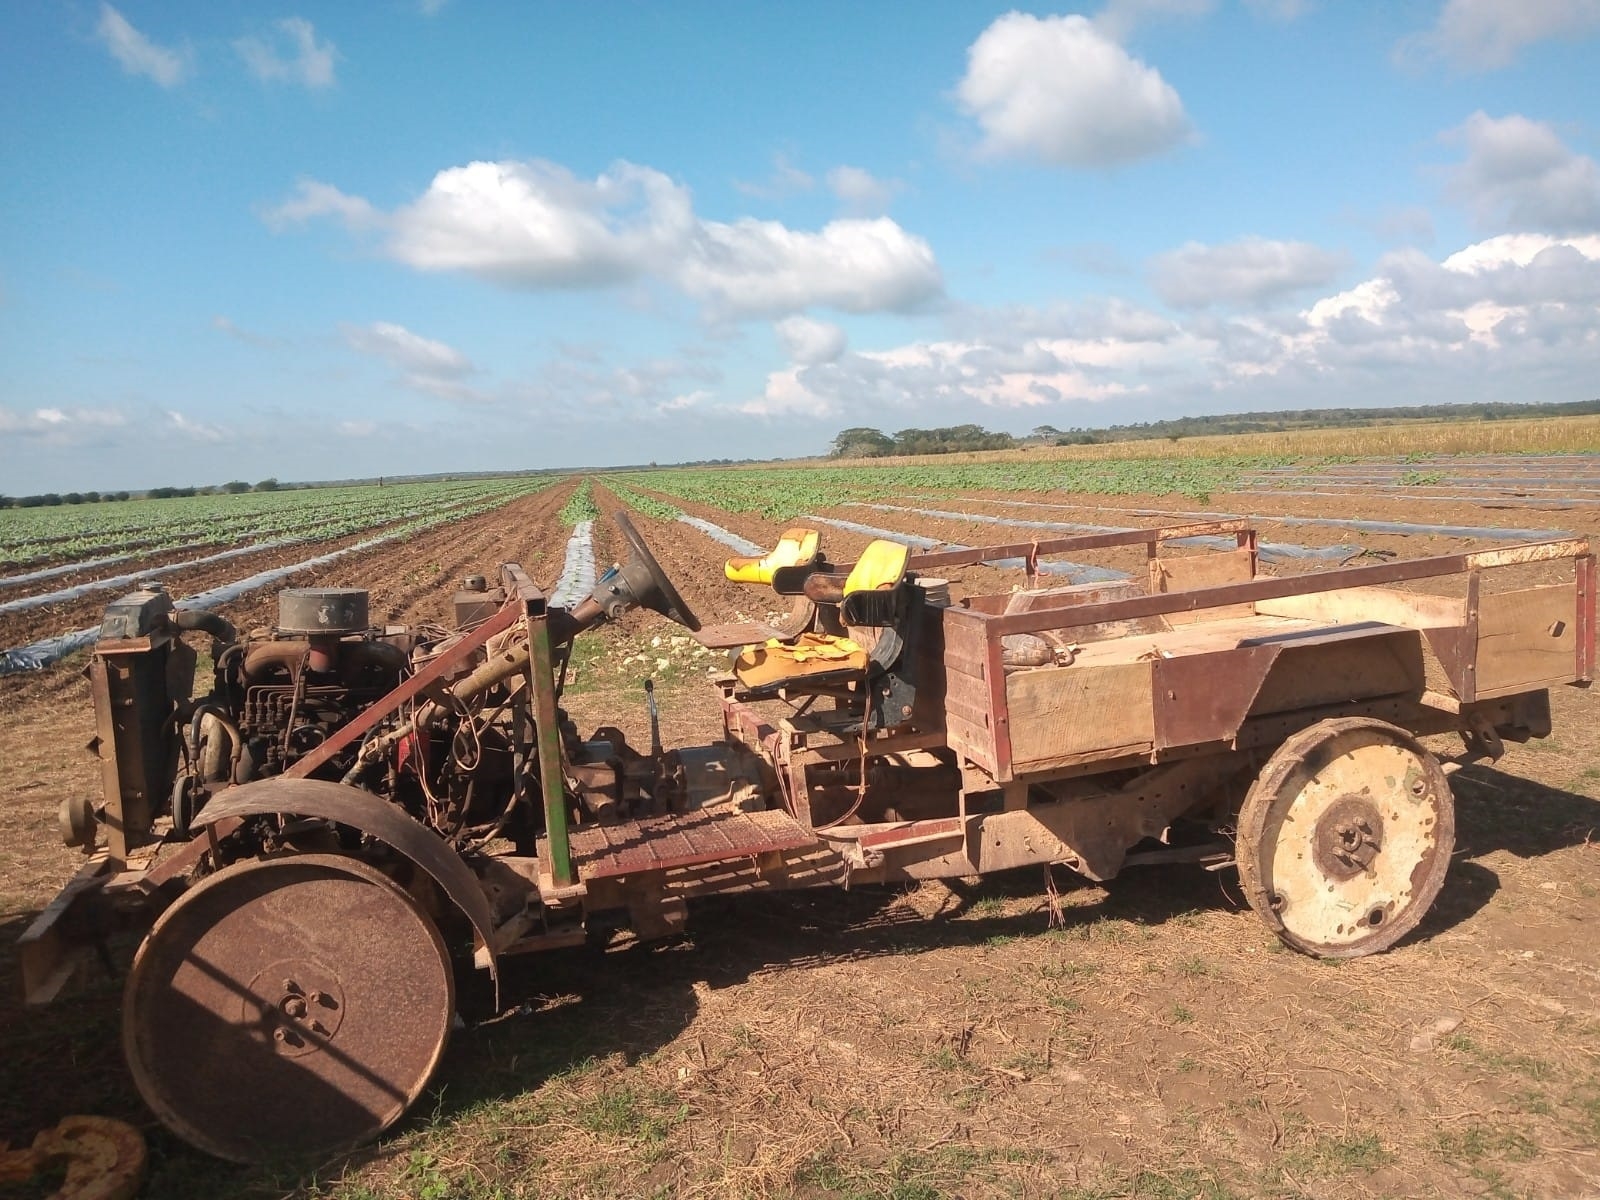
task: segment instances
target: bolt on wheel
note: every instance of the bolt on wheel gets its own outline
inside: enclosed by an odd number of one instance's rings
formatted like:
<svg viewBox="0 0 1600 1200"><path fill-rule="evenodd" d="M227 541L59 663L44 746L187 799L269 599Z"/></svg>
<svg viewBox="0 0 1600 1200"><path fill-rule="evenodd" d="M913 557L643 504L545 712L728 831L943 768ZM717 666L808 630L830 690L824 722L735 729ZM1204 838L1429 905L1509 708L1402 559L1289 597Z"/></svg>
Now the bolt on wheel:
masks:
<svg viewBox="0 0 1600 1200"><path fill-rule="evenodd" d="M179 1137L214 1156L244 1162L332 1153L372 1138L399 1118L420 1094L443 1054L455 1007L451 962L436 927L407 893L380 871L353 858L311 854L235 864L195 885L167 909L143 942L127 982L123 1012L123 1046L138 1089L150 1108Z"/></svg>
<svg viewBox="0 0 1600 1200"><path fill-rule="evenodd" d="M1442 888L1454 842L1453 800L1445 774L1432 754L1404 729L1371 718L1342 718L1322 721L1288 739L1270 758L1249 791L1239 814L1235 856L1247 902L1288 946L1318 957L1346 958L1384 951L1417 926Z"/></svg>

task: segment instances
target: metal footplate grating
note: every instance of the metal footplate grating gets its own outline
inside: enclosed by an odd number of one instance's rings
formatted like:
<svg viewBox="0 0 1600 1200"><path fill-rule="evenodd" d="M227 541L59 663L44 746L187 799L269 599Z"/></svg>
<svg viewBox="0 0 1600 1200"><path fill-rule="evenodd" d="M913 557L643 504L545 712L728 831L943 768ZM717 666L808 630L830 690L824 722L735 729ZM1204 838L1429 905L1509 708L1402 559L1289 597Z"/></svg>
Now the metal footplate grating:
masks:
<svg viewBox="0 0 1600 1200"><path fill-rule="evenodd" d="M786 813L775 811L749 813L729 808L713 808L680 815L625 822L574 827L570 833L571 856L579 878L584 881L678 868L795 849L815 844L815 837Z"/></svg>

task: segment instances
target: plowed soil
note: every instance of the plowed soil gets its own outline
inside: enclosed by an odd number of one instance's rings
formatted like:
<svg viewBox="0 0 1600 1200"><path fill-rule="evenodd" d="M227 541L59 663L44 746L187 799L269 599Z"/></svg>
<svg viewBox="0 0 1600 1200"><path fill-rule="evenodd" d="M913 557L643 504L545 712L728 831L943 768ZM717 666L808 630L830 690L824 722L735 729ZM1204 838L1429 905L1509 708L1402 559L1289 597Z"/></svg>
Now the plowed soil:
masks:
<svg viewBox="0 0 1600 1200"><path fill-rule="evenodd" d="M1054 875L1065 924L1053 929L1042 871L945 886L724 899L693 910L688 937L676 943L538 955L514 965L498 1016L481 988L466 986L461 1031L430 1096L378 1147L303 1175L219 1168L170 1138L143 1111L119 1061L114 981L92 982L63 1006L37 1014L0 1006L0 1138L24 1139L69 1111L126 1116L147 1126L154 1159L150 1195L898 1197L1574 1197L1600 1194L1600 862L1600 702L1587 690L1553 691L1555 735L1454 775L1459 844L1443 894L1420 929L1387 954L1331 966L1284 950L1241 902L1235 874L1182 866L1130 871L1103 887ZM12 939L76 865L54 834L56 800L98 788L80 660L37 675L0 679L0 934ZM558 518L570 484L291 582L369 587L375 621L443 620L457 578L517 558L544 584L559 576L567 531ZM667 745L712 739L719 724L706 679L723 665L654 613L637 613L580 643L567 705L585 728L612 721L647 743L640 679L657 678ZM974 493L889 501L916 507L1111 525L1166 523L1110 509L1203 510L1597 531L1600 511L1503 509L1417 500L1217 495L1201 505L1177 496L1115 497ZM637 515L635 524L705 622L767 617L782 607L769 592L727 583L720 564L732 552L689 525ZM1467 549L1465 539L1263 524L1262 538L1311 545L1347 543L1408 558ZM844 506L818 514L975 545L1055 534ZM767 546L783 524L662 498ZM1023 573L969 570L955 590L1008 591ZM270 623L276 600L264 594L224 611L242 626ZM867 538L825 528L822 540L837 562L852 559ZM622 540L604 518L595 525L597 562L625 557ZM1142 571L1142 552L1084 559ZM622 506L600 481L593 493L603 513ZM174 593L210 584L172 578ZM1033 510L983 502L1037 500Z"/></svg>

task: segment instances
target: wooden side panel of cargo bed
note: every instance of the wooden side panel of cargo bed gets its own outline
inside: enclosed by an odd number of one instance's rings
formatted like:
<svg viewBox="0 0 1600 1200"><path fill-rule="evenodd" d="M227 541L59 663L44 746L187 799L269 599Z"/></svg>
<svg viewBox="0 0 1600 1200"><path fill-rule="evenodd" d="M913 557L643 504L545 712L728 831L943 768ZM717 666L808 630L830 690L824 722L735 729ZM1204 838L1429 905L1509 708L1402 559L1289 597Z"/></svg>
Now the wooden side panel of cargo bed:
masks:
<svg viewBox="0 0 1600 1200"><path fill-rule="evenodd" d="M1572 681L1577 675L1577 599L1575 583L1562 583L1482 596L1480 600L1476 652L1477 695L1481 700Z"/></svg>
<svg viewBox="0 0 1600 1200"><path fill-rule="evenodd" d="M942 680L938 688L947 743L952 749L996 776L1003 774L1002 756L997 739L991 657L982 619L953 608L929 610L929 616L937 614L942 632L940 651Z"/></svg>
<svg viewBox="0 0 1600 1200"><path fill-rule="evenodd" d="M1051 667L1014 672L1005 679L1013 769L1018 772L1044 769L1086 755L1105 756L1148 751L1153 743L1152 662L1143 661L1091 667Z"/></svg>
<svg viewBox="0 0 1600 1200"><path fill-rule="evenodd" d="M1231 551L1215 551L1180 557L1157 557L1149 560L1150 592L1156 594L1195 590L1246 582L1252 579L1253 557L1247 549ZM1248 602L1187 613L1170 613L1164 619L1173 627L1205 621L1225 620L1231 617L1253 615L1254 609Z"/></svg>

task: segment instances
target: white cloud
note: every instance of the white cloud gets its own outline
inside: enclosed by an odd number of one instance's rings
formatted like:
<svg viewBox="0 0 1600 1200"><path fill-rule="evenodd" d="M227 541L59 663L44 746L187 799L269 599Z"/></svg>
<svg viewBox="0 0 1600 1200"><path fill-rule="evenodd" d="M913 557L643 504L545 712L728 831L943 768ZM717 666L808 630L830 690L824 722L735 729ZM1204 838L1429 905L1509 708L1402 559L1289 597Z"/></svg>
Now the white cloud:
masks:
<svg viewBox="0 0 1600 1200"><path fill-rule="evenodd" d="M1006 410L1107 399L1149 392L1150 382L1201 355L1206 343L1151 314L1138 321L1120 301L1099 315L1005 311L984 315L967 314L975 336L913 343L889 349L844 353L831 360L807 364L801 361L769 374L762 394L739 406L739 411L758 416L835 416L844 412L915 416L929 422L971 412L974 406ZM1114 326L1126 326L1134 336L1126 337L1107 332Z"/></svg>
<svg viewBox="0 0 1600 1200"><path fill-rule="evenodd" d="M1209 245L1191 242L1178 249L1155 257L1151 265L1153 286L1167 303L1178 308L1195 309L1218 305L1253 305L1331 282L1345 265L1344 256L1304 242L1273 241L1254 236L1227 244Z"/></svg>
<svg viewBox="0 0 1600 1200"><path fill-rule="evenodd" d="M832 361L838 358L846 347L846 335L838 325L797 315L777 322L774 328L791 361L807 365Z"/></svg>
<svg viewBox="0 0 1600 1200"><path fill-rule="evenodd" d="M657 411L663 413L681 412L706 406L714 399L714 393L701 389L690 392L679 394L656 405Z"/></svg>
<svg viewBox="0 0 1600 1200"><path fill-rule="evenodd" d="M1139 25L1149 20L1170 17L1196 17L1206 15L1214 9L1216 0L1109 0L1094 20L1095 25L1113 40L1122 41Z"/></svg>
<svg viewBox="0 0 1600 1200"><path fill-rule="evenodd" d="M207 423L195 420L176 410L167 410L165 414L170 428L174 431L193 440L208 443L218 443L226 440L227 435L220 427Z"/></svg>
<svg viewBox="0 0 1600 1200"><path fill-rule="evenodd" d="M775 221L740 220L733 223L701 222L693 248L675 267L677 282L689 294L735 313L752 315L794 312L816 305L852 312L906 311L942 291L942 278L931 246L887 217L870 220L840 218L816 232L794 231Z"/></svg>
<svg viewBox="0 0 1600 1200"><path fill-rule="evenodd" d="M761 392L738 407L745 414L769 418L853 421L879 425L952 423L989 410L988 424L1104 424L1166 413L1349 404L1353 395L1370 404L1528 398L1589 399L1600 364L1600 234L1562 238L1541 234L1515 234L1475 243L1439 261L1413 248L1387 255L1365 281L1291 312L1229 314L1195 310L1178 322L1120 301L1042 308L964 309L949 314L952 337L841 354L830 362L797 362L769 373Z"/></svg>
<svg viewBox="0 0 1600 1200"><path fill-rule="evenodd" d="M604 286L656 278L731 315L776 315L820 304L854 312L909 309L941 293L942 280L932 248L888 218L835 220L816 232L793 230L778 222L746 218L727 224L695 215L689 190L650 168L621 161L592 181L578 179L558 164L539 162L477 162L439 172L424 195L390 213L380 213L364 200L317 181L302 181L290 199L262 215L274 229L331 214L353 229L381 232L389 256L418 270L466 272L507 286L535 288Z"/></svg>
<svg viewBox="0 0 1600 1200"><path fill-rule="evenodd" d="M345 341L354 351L387 361L400 372L399 380L404 387L436 398L462 404L485 404L495 402L495 397L467 380L478 372L468 357L446 343L420 335L398 324L387 322L375 322L365 326L347 325L340 327Z"/></svg>
<svg viewBox="0 0 1600 1200"><path fill-rule="evenodd" d="M1114 166L1165 151L1185 140L1191 127L1179 96L1155 69L1135 58L1091 21L1077 15L1041 18L1014 11L995 20L968 49L968 68L956 91L962 107L976 119L983 132L980 152L995 157L1033 158L1056 165L1097 168Z"/></svg>
<svg viewBox="0 0 1600 1200"><path fill-rule="evenodd" d="M1567 148L1550 125L1515 114L1496 120L1479 111L1446 137L1466 144L1467 157L1450 177L1450 190L1485 228L1574 232L1600 229L1600 164Z"/></svg>
<svg viewBox="0 0 1600 1200"><path fill-rule="evenodd" d="M1265 19L1283 22L1293 21L1306 14L1312 8L1312 0L1246 0L1246 6L1257 16Z"/></svg>
<svg viewBox="0 0 1600 1200"><path fill-rule="evenodd" d="M649 272L692 238L696 224L688 191L657 171L621 162L591 182L578 179L556 163L536 162L477 162L439 172L421 198L390 215L390 253L401 261L420 270L464 271L516 286L585 286L622 282Z"/></svg>
<svg viewBox="0 0 1600 1200"><path fill-rule="evenodd" d="M1517 371L1568 369L1592 371L1600 359L1600 236L1557 238L1546 235L1513 234L1478 242L1437 262L1415 250L1400 251L1381 260L1376 276L1345 292L1318 302L1306 311L1303 330L1282 337L1280 369L1309 365L1321 372L1378 364L1391 368L1435 369L1459 384L1465 376L1513 377Z"/></svg>
<svg viewBox="0 0 1600 1200"><path fill-rule="evenodd" d="M786 154L780 152L773 156L773 170L768 179L760 181L734 181L734 188L745 195L772 200L783 199L795 194L807 192L814 188L815 182L810 174L794 165Z"/></svg>
<svg viewBox="0 0 1600 1200"><path fill-rule="evenodd" d="M266 82L296 83L314 90L334 85L337 50L330 40L318 40L313 24L304 18L293 15L274 22L274 32L263 36L248 36L234 41L234 48L257 79Z"/></svg>
<svg viewBox="0 0 1600 1200"><path fill-rule="evenodd" d="M226 315L217 314L212 317L211 322L212 328L234 339L255 347L266 348L279 345L279 340L241 327Z"/></svg>
<svg viewBox="0 0 1600 1200"><path fill-rule="evenodd" d="M904 186L899 180L879 179L863 168L841 164L827 173L828 188L845 207L846 211L854 215L869 215L882 212L887 209L893 198Z"/></svg>
<svg viewBox="0 0 1600 1200"><path fill-rule="evenodd" d="M474 372L474 366L467 357L445 343L421 336L400 325L388 322L377 322L364 326L345 326L342 332L348 345L359 352L383 358L404 370L419 375L440 378L460 377Z"/></svg>
<svg viewBox="0 0 1600 1200"><path fill-rule="evenodd" d="M1492 69L1508 66L1524 47L1550 38L1579 38L1600 29L1600 0L1446 0L1432 29L1402 43L1398 50L1403 58L1420 53L1444 58L1456 66L1469 69Z"/></svg>
<svg viewBox="0 0 1600 1200"><path fill-rule="evenodd" d="M64 409L57 407L47 406L25 412L0 406L0 434L23 436L48 436L55 440L61 435L79 432L119 428L129 424L129 416L117 409L79 408Z"/></svg>
<svg viewBox="0 0 1600 1200"><path fill-rule="evenodd" d="M95 34L128 74L146 76L164 88L171 88L182 82L187 75L189 66L187 54L155 43L131 24L118 10L108 3L101 3Z"/></svg>
<svg viewBox="0 0 1600 1200"><path fill-rule="evenodd" d="M349 195L330 185L315 180L303 179L297 183L293 194L281 204L264 209L261 214L265 223L275 231L322 216L334 216L353 231L369 229L382 223L380 215L367 200Z"/></svg>

